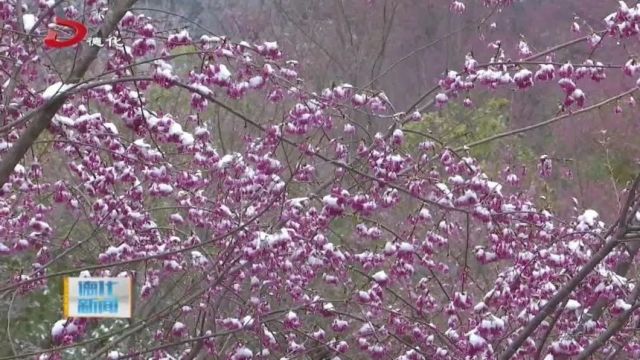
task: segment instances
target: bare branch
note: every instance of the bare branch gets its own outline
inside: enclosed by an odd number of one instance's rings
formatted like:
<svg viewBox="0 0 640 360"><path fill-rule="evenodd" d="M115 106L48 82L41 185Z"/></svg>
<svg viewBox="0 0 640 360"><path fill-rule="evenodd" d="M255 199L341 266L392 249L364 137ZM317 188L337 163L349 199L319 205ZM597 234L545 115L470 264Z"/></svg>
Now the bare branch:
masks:
<svg viewBox="0 0 640 360"><path fill-rule="evenodd" d="M638 301L640 298L640 286L636 286L630 298L632 305L629 309L625 310L619 317L612 321L609 327L593 341L578 355L577 360L585 360L593 354L604 345L609 339L620 331L625 325L633 313L640 307L640 303Z"/></svg>

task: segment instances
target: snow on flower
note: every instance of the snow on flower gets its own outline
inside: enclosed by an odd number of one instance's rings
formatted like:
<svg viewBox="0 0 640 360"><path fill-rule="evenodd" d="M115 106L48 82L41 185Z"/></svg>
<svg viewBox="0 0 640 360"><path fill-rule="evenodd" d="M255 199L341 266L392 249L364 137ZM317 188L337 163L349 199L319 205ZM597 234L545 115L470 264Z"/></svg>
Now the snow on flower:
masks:
<svg viewBox="0 0 640 360"><path fill-rule="evenodd" d="M527 69L520 69L513 77L513 79L517 86L521 89L525 89L529 87L533 86L533 73Z"/></svg>
<svg viewBox="0 0 640 360"><path fill-rule="evenodd" d="M569 299L566 304L565 307L566 310L570 310L571 311L579 309L581 306L581 304L577 301L574 299Z"/></svg>
<svg viewBox="0 0 640 360"><path fill-rule="evenodd" d="M234 154L227 154L222 157L218 162L216 166L218 169L222 170L228 167L236 160L237 156Z"/></svg>
<svg viewBox="0 0 640 360"><path fill-rule="evenodd" d="M382 285L386 283L389 279L388 274L387 276L386 272L381 270L374 274L372 277L376 282Z"/></svg>
<svg viewBox="0 0 640 360"><path fill-rule="evenodd" d="M67 321L68 320L64 319L63 320L59 320L55 322L51 330L51 335L53 339L58 338L63 335L63 334Z"/></svg>
<svg viewBox="0 0 640 360"><path fill-rule="evenodd" d="M577 227L578 231L585 231L596 226L597 225L596 220L599 216L598 212L592 209L586 209L584 213L577 218L579 223Z"/></svg>
<svg viewBox="0 0 640 360"><path fill-rule="evenodd" d="M640 33L640 5L613 4L601 30L572 41L572 48L603 46L590 60L574 51L557 51L532 59L532 50L554 49L561 36L541 36L527 26L542 17L522 17L523 36L501 25L512 0L485 0L480 3L496 10L486 28L457 34L474 41L474 53L431 65L431 56L443 60L438 51L420 51L417 73L398 67L370 85L360 74L347 72L357 87L323 75L335 67L322 58L289 59L282 44L191 33L183 25L160 30L161 21L145 10L125 11L117 25L126 31L129 48L104 47L76 94L52 112L46 135L16 163L0 189L0 255L23 260L2 279L21 300L46 289L45 267L84 237L74 233L64 237L72 219L98 230L77 266L142 261L136 269L143 303L161 295L171 304L185 294L165 288L176 282L197 285L208 291L167 311L164 322L149 324L149 339L135 350L144 351L201 334L195 319L221 297L232 302L218 308L211 323L225 331L249 331L230 335L222 348L211 330L203 329L202 357L237 359L314 356L317 341L335 357L417 360L431 358L442 360L492 358L505 351L548 302L563 293L561 315L542 350L547 360L576 356L616 318L635 307L629 296L636 285L628 249L618 245L567 295L564 287L602 246L603 221L616 218L580 206L592 203L596 194L572 203L569 188L547 197L537 174L549 179L557 166L559 178L570 164L546 154L534 161L517 155L518 138L496 144L489 158L469 145L475 140L450 134L441 120L474 120L495 105L487 99L509 93L517 107L498 107L517 116L529 108L570 125L570 114L586 104L586 90L595 105L610 96L611 109L619 113L635 103L629 88L640 75L640 68L631 45ZM33 31L38 17L51 14L52 0L39 0L17 12L13 6L0 6L0 16L8 32L0 33L0 60L6 68L19 65L20 77L0 80L7 126L0 140L0 152L5 154L26 139L24 131L33 128L29 115L60 94L72 94L70 80L58 81L45 53L18 38L22 31ZM68 345L92 336L94 323L82 318L48 323L53 346ZM107 0L91 0L80 10L69 0L58 10L76 20L86 11L86 24L95 30L109 20ZM264 25L251 7L241 7L220 18L243 28ZM620 331L597 352L611 352L617 340L625 340L619 357L639 358L640 343ZM340 31L366 57L375 33ZM563 26L542 15L550 30L581 32L585 19L569 17ZM533 356L545 322L523 342L514 357ZM353 14L382 8L370 0L348 6L349 22L361 28ZM81 271L79 276L132 276L132 269ZM469 1L448 1L444 6L457 15L466 11ZM630 120L628 111L615 119L617 139ZM402 20L412 12L404 8L396 14L404 32L414 28ZM521 2L522 9L548 11L550 5ZM597 319L586 320L585 315L596 304L603 303ZM304 45L287 42L287 49L304 56ZM160 350L156 356L188 356L188 343L184 353ZM536 88L534 99L511 90ZM629 230L640 220L640 211L630 219ZM103 355L113 359L122 355L115 349ZM541 153L556 154L559 149L543 147ZM540 207L563 209L560 216ZM346 70L362 71L356 62ZM317 36L329 34L321 26Z"/></svg>
<svg viewBox="0 0 640 360"><path fill-rule="evenodd" d="M36 16L34 14L26 13L28 14L23 14L23 19L24 31L28 33L33 29L37 20Z"/></svg>
<svg viewBox="0 0 640 360"><path fill-rule="evenodd" d="M249 348L242 346L244 347L241 347L236 350L231 358L231 360L248 360L253 358L253 353Z"/></svg>
<svg viewBox="0 0 640 360"><path fill-rule="evenodd" d="M476 353L480 351L486 347L487 343L486 339L479 335L475 332L473 332L468 335L468 339L470 347L471 347L472 353Z"/></svg>
<svg viewBox="0 0 640 360"><path fill-rule="evenodd" d="M107 358L111 360L116 360L120 358L123 354L115 350L108 352Z"/></svg>
<svg viewBox="0 0 640 360"><path fill-rule="evenodd" d="M171 329L174 336L180 336L184 335L186 329L186 325L181 322L178 321L173 324L172 329Z"/></svg>
<svg viewBox="0 0 640 360"><path fill-rule="evenodd" d="M176 34L171 34L167 39L167 44L169 48L172 48L184 45L189 45L192 41L189 33L185 28L178 33Z"/></svg>
<svg viewBox="0 0 640 360"><path fill-rule="evenodd" d="M440 93L436 95L435 100L437 106L441 107L445 105L448 101L449 100L447 95L443 93Z"/></svg>

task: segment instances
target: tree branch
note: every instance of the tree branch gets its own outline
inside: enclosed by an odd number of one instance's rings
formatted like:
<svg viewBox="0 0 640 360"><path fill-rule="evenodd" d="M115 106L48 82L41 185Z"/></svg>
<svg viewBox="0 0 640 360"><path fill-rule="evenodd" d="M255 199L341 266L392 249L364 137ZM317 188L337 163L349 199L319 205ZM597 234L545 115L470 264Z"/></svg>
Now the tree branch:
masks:
<svg viewBox="0 0 640 360"><path fill-rule="evenodd" d="M637 302L640 297L640 286L636 286L631 296L632 306L626 310L617 318L613 321L610 326L593 341L581 352L577 358L577 360L584 360L593 354L609 340L613 336L618 333L621 328L624 327L627 322L634 311L640 307L640 303Z"/></svg>
<svg viewBox="0 0 640 360"><path fill-rule="evenodd" d="M499 357L500 360L506 360L511 359L526 340L537 328L554 310L566 297L570 295L583 279L587 277L604 258L619 244L619 240L623 237L626 231L626 221L628 213L635 201L636 193L640 180L640 176L637 176L628 195L627 201L619 217L620 221L615 235L611 237L593 257L581 269L566 285L555 294L538 314L529 322L518 336L508 348Z"/></svg>
<svg viewBox="0 0 640 360"><path fill-rule="evenodd" d="M35 115L35 119L29 126L0 163L0 188L7 182L15 167L22 159L27 151L33 144L39 136L49 125L53 117L69 96L63 93L52 101ZM124 15L137 0L118 0L113 6L107 14L104 22L97 34L104 40L109 36ZM79 61L65 83L77 83L82 79L92 63L96 58L100 48L93 46L84 46Z"/></svg>
<svg viewBox="0 0 640 360"><path fill-rule="evenodd" d="M542 127L546 126L564 119L596 109L630 95L637 91L639 87L633 87L633 88L622 93L585 108L558 116L552 118L532 125L494 135L471 143L457 149L457 151L477 146L502 138L522 133Z"/></svg>

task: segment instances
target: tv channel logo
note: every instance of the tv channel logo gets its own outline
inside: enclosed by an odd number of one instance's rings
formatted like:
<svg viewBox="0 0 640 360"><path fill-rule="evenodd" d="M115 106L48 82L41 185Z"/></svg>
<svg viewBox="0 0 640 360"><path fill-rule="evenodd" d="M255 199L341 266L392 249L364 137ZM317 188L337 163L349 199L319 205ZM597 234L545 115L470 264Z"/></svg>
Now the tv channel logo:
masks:
<svg viewBox="0 0 640 360"><path fill-rule="evenodd" d="M130 318L132 313L132 279L128 277L66 277L63 281L63 313L65 318L74 317L115 318Z"/></svg>
<svg viewBox="0 0 640 360"><path fill-rule="evenodd" d="M49 29L44 41L45 46L52 48L62 48L71 47L83 41L87 35L88 31L87 27L82 23L72 20L58 17L54 17L53 20L54 27ZM86 42L91 46L103 47L106 41L107 44L114 47L119 47L124 46L119 38L111 36L104 40L100 37L90 36ZM73 31L73 36L66 38L62 38L56 27L60 28L61 27L69 29Z"/></svg>

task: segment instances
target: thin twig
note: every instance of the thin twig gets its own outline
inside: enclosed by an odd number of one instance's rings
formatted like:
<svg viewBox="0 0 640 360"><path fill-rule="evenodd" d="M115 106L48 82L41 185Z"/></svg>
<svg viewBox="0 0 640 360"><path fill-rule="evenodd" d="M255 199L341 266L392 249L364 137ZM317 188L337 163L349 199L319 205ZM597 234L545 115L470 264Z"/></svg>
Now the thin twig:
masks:
<svg viewBox="0 0 640 360"><path fill-rule="evenodd" d="M543 127L565 119L591 111L630 95L637 91L639 87L635 87L631 89L595 104L581 109L574 112L570 112L532 125L504 132L470 143L456 149L458 151L478 146L502 138L519 134Z"/></svg>

